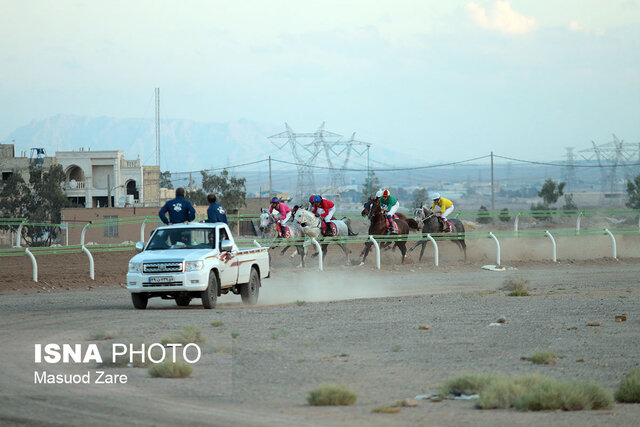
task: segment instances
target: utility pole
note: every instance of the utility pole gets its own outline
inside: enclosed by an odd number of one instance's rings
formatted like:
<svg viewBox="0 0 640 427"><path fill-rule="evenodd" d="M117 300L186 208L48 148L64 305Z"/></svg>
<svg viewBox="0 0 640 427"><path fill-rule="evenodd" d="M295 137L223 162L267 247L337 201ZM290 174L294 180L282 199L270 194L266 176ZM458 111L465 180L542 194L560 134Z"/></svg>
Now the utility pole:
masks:
<svg viewBox="0 0 640 427"><path fill-rule="evenodd" d="M270 200L273 196L273 194L272 179L271 156L269 156L269 164L268 162L269 168L269 198Z"/></svg>
<svg viewBox="0 0 640 427"><path fill-rule="evenodd" d="M370 146L367 146L367 184L368 192L367 197L370 197L371 195L371 188L370 169L370 155L369 157Z"/></svg>
<svg viewBox="0 0 640 427"><path fill-rule="evenodd" d="M110 175L107 175L107 207L110 208L111 206L111 190Z"/></svg>
<svg viewBox="0 0 640 427"><path fill-rule="evenodd" d="M156 144L156 162L158 166L159 175L158 177L159 179L162 172L161 169L160 142L160 107L159 88L155 88L155 105L156 109L155 114L155 122ZM158 192L157 191L158 206L160 206L160 197L161 193L160 186L160 182L158 178Z"/></svg>
<svg viewBox="0 0 640 427"><path fill-rule="evenodd" d="M494 187L494 154L492 150L491 155L491 210L495 212L495 206Z"/></svg>

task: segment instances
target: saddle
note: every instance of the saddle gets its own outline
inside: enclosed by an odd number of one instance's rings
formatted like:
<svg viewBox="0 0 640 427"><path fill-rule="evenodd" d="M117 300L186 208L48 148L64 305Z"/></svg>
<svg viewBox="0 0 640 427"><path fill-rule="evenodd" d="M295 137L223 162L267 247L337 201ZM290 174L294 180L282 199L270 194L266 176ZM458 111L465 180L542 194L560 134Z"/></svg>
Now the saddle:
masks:
<svg viewBox="0 0 640 427"><path fill-rule="evenodd" d="M387 228L391 228L391 234L399 234L399 228L397 222L394 220L398 220L399 218L398 216L394 214L392 219L390 221L387 217L387 224L386 222Z"/></svg>
<svg viewBox="0 0 640 427"><path fill-rule="evenodd" d="M291 238L291 231L289 227L288 226L284 226L285 229L284 234L284 238ZM282 236L282 227L280 223L278 222L276 222L276 228L279 236Z"/></svg>
<svg viewBox="0 0 640 427"><path fill-rule="evenodd" d="M321 222L322 223L321 230L323 235L326 236L333 236L337 235L337 225L330 221L327 223L323 218Z"/></svg>
<svg viewBox="0 0 640 427"><path fill-rule="evenodd" d="M444 233L446 233L448 234L456 232L454 227L451 221L442 219L442 217L437 217L443 228L444 230L444 222L446 221L447 224L449 228L447 229L449 230Z"/></svg>

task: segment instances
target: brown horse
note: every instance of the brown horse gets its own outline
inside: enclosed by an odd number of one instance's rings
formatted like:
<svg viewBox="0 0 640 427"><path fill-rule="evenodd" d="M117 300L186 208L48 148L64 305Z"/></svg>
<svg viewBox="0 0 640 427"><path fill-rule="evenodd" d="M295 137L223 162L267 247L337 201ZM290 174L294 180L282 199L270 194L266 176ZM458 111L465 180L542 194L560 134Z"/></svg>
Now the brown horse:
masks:
<svg viewBox="0 0 640 427"><path fill-rule="evenodd" d="M453 237L450 240L456 244L464 252L464 261L466 262L467 257L466 253L465 230L463 223L459 219L455 218L449 219L454 229L449 233L443 233L443 223L441 218L435 215L435 214L431 209L424 207L416 209L415 216L416 223L423 223L422 233L423 235L428 234L437 233L441 236L451 235ZM409 251L409 253L413 251L418 246L422 245L419 261L422 259L428 239L424 239L417 242Z"/></svg>
<svg viewBox="0 0 640 427"><path fill-rule="evenodd" d="M404 214L400 213L396 213L395 215L402 220L407 223L410 229L419 230L421 227L415 219L411 218L407 218ZM371 210L371 205L375 200L375 198L369 198L367 202L364 203L364 207L361 212L361 216L365 217L369 216L370 208Z"/></svg>
<svg viewBox="0 0 640 427"><path fill-rule="evenodd" d="M381 208L379 199L375 199L373 200L369 200L368 215L370 222L368 233L370 235L387 235L387 219ZM399 219L394 219L398 227L398 237L402 236L407 237L409 233L409 226L406 221ZM394 248L397 247L400 249L402 256L402 263L404 263L406 252L406 240L399 240L394 242ZM369 241L365 243L365 246L361 254L362 258L361 265L365 262L367 256L373 243Z"/></svg>

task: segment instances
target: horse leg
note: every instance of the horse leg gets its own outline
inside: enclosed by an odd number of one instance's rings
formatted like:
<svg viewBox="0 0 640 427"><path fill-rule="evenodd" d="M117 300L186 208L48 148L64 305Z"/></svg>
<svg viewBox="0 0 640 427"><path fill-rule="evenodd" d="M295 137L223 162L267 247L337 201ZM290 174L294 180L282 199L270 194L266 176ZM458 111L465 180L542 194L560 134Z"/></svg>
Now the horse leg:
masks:
<svg viewBox="0 0 640 427"><path fill-rule="evenodd" d="M347 245L343 243L339 243L340 248L341 247L345 254L347 259L347 264L345 265L351 265L350 258L350 251L347 246Z"/></svg>
<svg viewBox="0 0 640 427"><path fill-rule="evenodd" d="M296 246L296 248L298 255L300 255L301 261L300 267L301 266L303 269L305 266L304 258L305 254L305 248L301 245Z"/></svg>
<svg viewBox="0 0 640 427"><path fill-rule="evenodd" d="M420 253L419 260L420 262L422 258L427 244L428 243L425 239L423 242L422 240L422 247Z"/></svg>
<svg viewBox="0 0 640 427"><path fill-rule="evenodd" d="M280 255L283 256L289 248L291 246L286 246L281 250Z"/></svg>
<svg viewBox="0 0 640 427"><path fill-rule="evenodd" d="M395 246L396 246L400 249L402 256L402 264L404 264L405 259L407 250L406 247L406 242L402 241L400 242L396 242Z"/></svg>
<svg viewBox="0 0 640 427"><path fill-rule="evenodd" d="M425 241L417 241L414 246L407 251L407 253L411 253L414 249L423 243Z"/></svg>
<svg viewBox="0 0 640 427"><path fill-rule="evenodd" d="M321 246L323 257L323 265L325 262L326 256L328 249L328 244L325 244L321 245Z"/></svg>
<svg viewBox="0 0 640 427"><path fill-rule="evenodd" d="M365 242L365 244L362 254L361 252L362 258L360 265L363 265L365 261L371 247L373 243L371 242Z"/></svg>
<svg viewBox="0 0 640 427"><path fill-rule="evenodd" d="M463 249L464 257L464 261L466 264L467 259L467 255L466 248L467 250L466 242L463 240L461 240L460 243L461 248Z"/></svg>

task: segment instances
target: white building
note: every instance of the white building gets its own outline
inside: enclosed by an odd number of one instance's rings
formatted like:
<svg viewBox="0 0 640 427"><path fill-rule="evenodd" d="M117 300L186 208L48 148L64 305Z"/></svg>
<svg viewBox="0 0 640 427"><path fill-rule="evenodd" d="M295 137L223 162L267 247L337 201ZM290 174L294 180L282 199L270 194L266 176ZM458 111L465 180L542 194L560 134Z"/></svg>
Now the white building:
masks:
<svg viewBox="0 0 640 427"><path fill-rule="evenodd" d="M64 191L69 199L87 208L112 206L121 207L132 205L142 206L150 204L145 202L145 190L150 191L149 186L145 186L145 172L140 159L134 160L125 159L124 152L119 150L107 151L58 151L55 155L57 163L61 165L66 175L66 179ZM158 194L150 194L152 200L157 206ZM156 178L155 187L157 188L158 183Z"/></svg>

